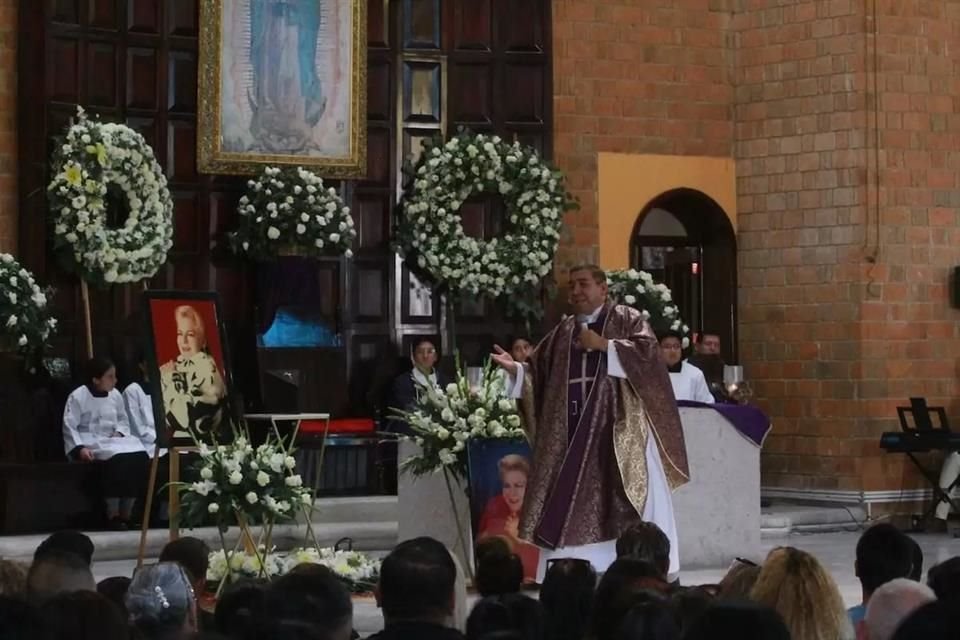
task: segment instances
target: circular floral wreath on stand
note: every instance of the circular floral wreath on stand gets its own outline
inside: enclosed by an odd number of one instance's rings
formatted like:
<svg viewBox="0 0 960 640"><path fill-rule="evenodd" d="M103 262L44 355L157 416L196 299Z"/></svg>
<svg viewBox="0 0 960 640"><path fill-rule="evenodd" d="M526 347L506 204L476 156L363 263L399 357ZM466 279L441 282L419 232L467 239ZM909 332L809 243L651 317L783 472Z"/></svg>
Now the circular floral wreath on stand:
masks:
<svg viewBox="0 0 960 640"><path fill-rule="evenodd" d="M166 179L153 151L142 135L125 125L90 120L79 106L76 121L69 127L65 139L53 154L53 177L48 188L54 223L54 246L65 258L68 266L92 283L129 283L151 278L166 261L173 234L173 205ZM121 225L115 227L108 224L108 210L112 205L128 212Z"/></svg>
<svg viewBox="0 0 960 640"><path fill-rule="evenodd" d="M240 216L240 227L228 237L235 253L245 254L256 260L268 260L286 252L308 256L339 255L352 256L351 247L357 235L349 208L334 188L326 188L322 178L302 167L290 168L265 167L258 179L248 181L248 192L240 199L237 210Z"/></svg>
<svg viewBox="0 0 960 640"><path fill-rule="evenodd" d="M397 235L398 249L404 257L415 259L417 265L437 284L451 292L496 297L537 286L550 272L559 240L563 214L577 205L565 188L563 174L543 161L533 148L503 141L500 137L462 133L444 143L439 140L424 143L422 154L413 171L413 180L402 203ZM466 199L484 193L496 193L503 199L506 213L504 234L486 241L471 237L465 233L459 211Z"/></svg>
<svg viewBox="0 0 960 640"><path fill-rule="evenodd" d="M689 326L684 323L669 288L661 283L655 283L652 275L647 272L630 269L606 271L609 296L617 302L634 308L640 311L658 336L667 331L676 331L682 335L682 346L685 350L690 345Z"/></svg>

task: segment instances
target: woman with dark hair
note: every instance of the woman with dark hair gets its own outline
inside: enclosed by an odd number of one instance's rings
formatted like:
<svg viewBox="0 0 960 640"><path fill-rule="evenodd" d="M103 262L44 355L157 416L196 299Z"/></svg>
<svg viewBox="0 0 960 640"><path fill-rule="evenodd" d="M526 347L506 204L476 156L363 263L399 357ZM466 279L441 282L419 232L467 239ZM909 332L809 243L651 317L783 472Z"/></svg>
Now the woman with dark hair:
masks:
<svg viewBox="0 0 960 640"><path fill-rule="evenodd" d="M47 640L127 640L130 636L129 628L120 609L106 597L95 592L83 591L58 594L45 603L41 609L41 613L47 632Z"/></svg>
<svg viewBox="0 0 960 640"><path fill-rule="evenodd" d="M577 559L560 559L548 566L540 593L540 601L544 609L546 624L546 637L552 640L582 640L588 630L597 582L597 575L589 561Z"/></svg>
<svg viewBox="0 0 960 640"><path fill-rule="evenodd" d="M63 418L64 449L68 458L78 462L103 464L100 476L100 492L106 503L106 512L111 528L124 529L128 527L132 508L136 499L143 497L149 460L139 439L132 435L124 400L116 388L116 369L112 361L104 357L96 357L87 362L86 383L72 392L67 400Z"/></svg>
<svg viewBox="0 0 960 640"><path fill-rule="evenodd" d="M514 633L522 640L542 640L546 637L544 633L544 612L541 604L535 600L520 594L486 597L476 604L467 620L466 631L467 640L488 640L493 634Z"/></svg>

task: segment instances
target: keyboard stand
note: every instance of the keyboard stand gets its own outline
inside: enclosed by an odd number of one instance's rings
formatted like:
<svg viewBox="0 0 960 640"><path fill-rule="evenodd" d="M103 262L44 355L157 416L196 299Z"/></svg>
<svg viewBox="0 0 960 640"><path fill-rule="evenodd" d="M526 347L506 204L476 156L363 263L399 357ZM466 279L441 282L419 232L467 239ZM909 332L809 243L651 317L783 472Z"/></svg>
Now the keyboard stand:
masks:
<svg viewBox="0 0 960 640"><path fill-rule="evenodd" d="M960 485L960 475L955 479L947 489L940 488L939 473L935 473L923 466L913 452L907 451L906 454L933 488L934 497L922 517L921 522L926 522L935 512L940 503L944 501L948 502L954 512L960 514L960 504L951 497L951 493L953 489Z"/></svg>

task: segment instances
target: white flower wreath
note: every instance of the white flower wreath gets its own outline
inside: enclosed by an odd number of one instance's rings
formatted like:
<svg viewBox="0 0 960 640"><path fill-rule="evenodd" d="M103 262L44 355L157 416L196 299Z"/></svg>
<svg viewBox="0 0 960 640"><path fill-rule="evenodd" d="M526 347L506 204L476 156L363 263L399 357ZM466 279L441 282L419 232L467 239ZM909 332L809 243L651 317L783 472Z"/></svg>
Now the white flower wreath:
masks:
<svg viewBox="0 0 960 640"><path fill-rule="evenodd" d="M12 255L0 252L0 332L4 337L4 341L8 343L24 356L32 356L43 352L48 345L48 341L57 326L57 320L51 316L48 295L37 283L32 274L21 266Z"/></svg>
<svg viewBox="0 0 960 640"><path fill-rule="evenodd" d="M276 256L282 248L313 256L342 254L349 258L352 254L351 247L357 235L349 208L334 188L325 188L322 178L302 167L288 168L265 167L259 178L248 181L248 192L240 199L237 210L240 216L239 229L229 235L234 252L246 254L256 259L269 259Z"/></svg>
<svg viewBox="0 0 960 640"><path fill-rule="evenodd" d="M165 262L172 243L173 227L173 206L166 179L153 151L141 134L124 125L90 120L78 106L77 119L68 129L64 143L55 151L53 158L53 177L48 188L54 223L54 245L67 258L68 266L75 269L84 279L94 283L114 283L135 282L152 277ZM108 196L111 184L122 192L119 205L128 212L120 228L111 228L107 222Z"/></svg>
<svg viewBox="0 0 960 640"><path fill-rule="evenodd" d="M627 270L612 270L606 272L610 297L619 303L632 307L640 311L658 337L668 331L674 331L682 335L682 346L685 350L690 345L689 332L689 326L682 321L677 304L673 300L671 290L664 284L655 282L651 274L633 269Z"/></svg>
<svg viewBox="0 0 960 640"><path fill-rule="evenodd" d="M550 272L557 247L564 212L575 207L575 201L565 188L563 175L543 161L534 148L504 142L499 136L473 135L462 132L445 143L439 140L425 143L408 192L402 203L402 213L397 234L399 251L406 257L415 257L417 264L439 285L453 292L496 297L536 285ZM506 208L505 231L501 237L486 241L471 237L465 233L459 211L466 199L485 192L499 194Z"/></svg>

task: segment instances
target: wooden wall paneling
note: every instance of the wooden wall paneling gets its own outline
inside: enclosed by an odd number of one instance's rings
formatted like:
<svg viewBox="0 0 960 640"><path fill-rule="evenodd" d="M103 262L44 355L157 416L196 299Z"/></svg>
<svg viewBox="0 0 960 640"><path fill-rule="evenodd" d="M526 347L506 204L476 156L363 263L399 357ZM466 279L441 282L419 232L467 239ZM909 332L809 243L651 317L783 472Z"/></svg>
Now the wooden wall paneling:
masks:
<svg viewBox="0 0 960 640"><path fill-rule="evenodd" d="M490 60L475 60L468 62L450 62L450 86L449 111L451 120L459 126L463 126L475 131L492 128L495 119L494 108L494 79L495 71Z"/></svg>
<svg viewBox="0 0 960 640"><path fill-rule="evenodd" d="M492 51L494 45L493 38L493 0L453 0L451 9L453 26L452 49L458 51L480 51L487 52Z"/></svg>
<svg viewBox="0 0 960 640"><path fill-rule="evenodd" d="M440 50L442 33L442 5L441 0L403 0L401 17L403 40L403 49L408 50Z"/></svg>

